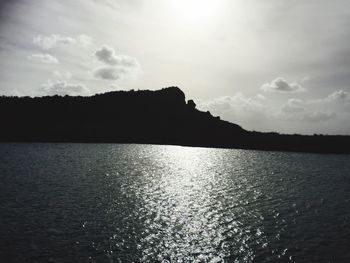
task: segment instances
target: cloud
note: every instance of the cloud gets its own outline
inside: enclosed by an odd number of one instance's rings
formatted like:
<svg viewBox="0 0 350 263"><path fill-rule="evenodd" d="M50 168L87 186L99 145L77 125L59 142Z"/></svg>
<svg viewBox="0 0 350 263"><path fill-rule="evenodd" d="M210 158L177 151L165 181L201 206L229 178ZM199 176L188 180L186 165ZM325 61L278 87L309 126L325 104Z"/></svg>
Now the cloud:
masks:
<svg viewBox="0 0 350 263"><path fill-rule="evenodd" d="M86 35L82 34L76 37L76 38L65 36L64 36L57 34L50 34L52 35L45 36L39 35L33 38L33 43L45 50L48 50L55 47L60 44L68 45L71 44L78 44L84 47L90 46L92 43L92 38Z"/></svg>
<svg viewBox="0 0 350 263"><path fill-rule="evenodd" d="M337 90L339 91L336 91L329 95L328 96L326 99L326 100L333 101L348 101L349 103L350 99L350 93L346 91L341 90Z"/></svg>
<svg viewBox="0 0 350 263"><path fill-rule="evenodd" d="M84 34L82 34L78 36L77 39L78 43L82 46L84 47L88 47L92 45L93 41L93 39L91 37Z"/></svg>
<svg viewBox="0 0 350 263"><path fill-rule="evenodd" d="M217 115L224 119L240 125L244 128L249 130L268 131L276 130L280 132L283 131L288 133L292 132L300 132L300 130L306 133L311 133L315 132L314 127L328 125L328 122L337 118L339 113L330 108L325 110L318 106L310 104L308 100L304 100L297 98L288 99L282 106L275 103L262 95L258 95L250 97L239 92L232 96L225 96L216 98L206 101L198 101L198 108L204 110L208 110L216 116Z"/></svg>
<svg viewBox="0 0 350 263"><path fill-rule="evenodd" d="M346 91L342 90L338 90L328 95L327 97L318 99L310 99L309 102L311 104L317 104L321 105L325 103L328 103L335 104L338 106L339 106L345 103L346 104L350 103L350 93Z"/></svg>
<svg viewBox="0 0 350 263"><path fill-rule="evenodd" d="M282 111L287 114L293 114L298 113L305 112L306 109L305 108L304 101L299 99L291 98L293 99L289 99L286 104L282 106Z"/></svg>
<svg viewBox="0 0 350 263"><path fill-rule="evenodd" d="M264 96L259 94L255 97L250 98L239 92L233 96L225 96L216 98L207 102L202 103L203 106L214 109L224 111L235 109L239 108L246 111L258 111L262 109L264 107L262 103L265 99L265 97Z"/></svg>
<svg viewBox="0 0 350 263"><path fill-rule="evenodd" d="M70 37L62 36L57 34L53 34L49 36L44 36L40 35L35 37L34 36L33 43L39 46L45 50L48 50L54 47L58 44L72 44L76 42L76 40Z"/></svg>
<svg viewBox="0 0 350 263"><path fill-rule="evenodd" d="M70 79L72 77L72 73L68 71L64 71L55 70L52 74L56 77L60 79Z"/></svg>
<svg viewBox="0 0 350 263"><path fill-rule="evenodd" d="M336 113L332 112L314 111L316 112L312 112L304 114L301 119L304 121L311 122L323 122L336 118Z"/></svg>
<svg viewBox="0 0 350 263"><path fill-rule="evenodd" d="M44 54L40 53L38 54L33 54L27 57L30 61L31 60L48 64L57 64L59 62L57 58L49 54Z"/></svg>
<svg viewBox="0 0 350 263"><path fill-rule="evenodd" d="M95 69L93 73L96 78L98 78L108 80L118 80L128 73L128 72L123 69L123 68L105 67L102 67Z"/></svg>
<svg viewBox="0 0 350 263"><path fill-rule="evenodd" d="M261 86L261 89L267 92L279 92L283 93L292 92L299 92L304 91L304 88L299 84L295 82L291 83L289 83L284 79L280 77L278 77L270 83L266 83Z"/></svg>
<svg viewBox="0 0 350 263"><path fill-rule="evenodd" d="M253 97L249 97L239 92L232 96L225 96L214 98L210 100L205 101L199 100L197 104L198 108L205 111L209 111L215 116L219 116L223 119L236 123L247 129L257 129L258 126L261 131L261 129L268 130L268 120L270 117L270 108L266 102L266 98L262 95L257 95Z"/></svg>
<svg viewBox="0 0 350 263"><path fill-rule="evenodd" d="M313 108L314 107L308 108L313 105L308 102L310 101L304 101L300 99L293 98L289 100L282 106L280 118L283 120L291 121L314 122L324 122L336 118L337 114L331 111L324 111Z"/></svg>
<svg viewBox="0 0 350 263"><path fill-rule="evenodd" d="M41 88L41 92L45 95L58 95L62 96L66 95L77 96L81 95L82 96L90 95L91 93L89 89L84 85L80 84L76 84L68 83L67 82L63 80L59 80L55 82L53 82L50 80L48 80L48 83L42 85Z"/></svg>
<svg viewBox="0 0 350 263"><path fill-rule="evenodd" d="M98 50L94 53L95 57L100 61L104 63L109 65L116 66L128 67L133 68L138 66L138 62L135 58L123 55L116 55L116 53L114 49L110 47L105 45L106 46L103 46Z"/></svg>
<svg viewBox="0 0 350 263"><path fill-rule="evenodd" d="M105 45L98 49L94 54L97 60L105 64L104 66L97 68L93 71L93 75L97 78L108 80L118 80L128 76L134 76L138 73L139 65L138 61L134 58L129 56L121 55L117 55L114 49L110 47Z"/></svg>

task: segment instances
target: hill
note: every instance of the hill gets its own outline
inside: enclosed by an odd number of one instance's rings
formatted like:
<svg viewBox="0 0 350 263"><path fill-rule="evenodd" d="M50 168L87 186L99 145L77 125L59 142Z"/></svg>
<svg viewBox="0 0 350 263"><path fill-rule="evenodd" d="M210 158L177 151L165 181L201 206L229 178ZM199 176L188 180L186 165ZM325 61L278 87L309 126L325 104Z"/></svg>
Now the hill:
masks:
<svg viewBox="0 0 350 263"><path fill-rule="evenodd" d="M350 153L350 136L323 136L283 135L275 133L268 133L252 132L245 130L238 125L225 121L213 116L208 112L203 112L196 109L195 104L192 100L186 102L184 93L176 86L154 91L145 90L135 91L118 91L86 97L57 96L32 98L28 97L0 97L1 126L0 133L0 141L5 142L99 142L163 144L231 148L295 151L329 153Z"/></svg>

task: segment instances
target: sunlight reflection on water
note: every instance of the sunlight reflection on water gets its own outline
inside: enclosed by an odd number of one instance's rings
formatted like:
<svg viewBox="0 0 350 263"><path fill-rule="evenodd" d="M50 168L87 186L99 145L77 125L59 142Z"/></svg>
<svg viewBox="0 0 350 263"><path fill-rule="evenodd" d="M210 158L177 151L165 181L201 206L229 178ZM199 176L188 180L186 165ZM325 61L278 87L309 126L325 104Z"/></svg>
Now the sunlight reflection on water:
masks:
<svg viewBox="0 0 350 263"><path fill-rule="evenodd" d="M91 144L2 144L0 148L0 195L2 199L0 229L0 259L10 258L14 262L225 262L350 262L348 247L350 240L350 179L350 164L348 156L303 154L198 148L172 146Z"/></svg>
<svg viewBox="0 0 350 263"><path fill-rule="evenodd" d="M211 149L178 147L170 146L164 147L154 156L154 165L162 168L154 173L144 175L145 183L139 189L144 205L140 212L145 214L145 229L140 246L143 262L151 262L155 259L182 262L220 262L226 258L230 257L233 240L236 247L236 253L245 255L245 260L251 259L253 255L248 242L252 235L256 235L255 241L263 232L258 228L251 233L250 229L244 229L238 218L238 212L240 215L250 213L239 206L239 195L231 194L229 200L225 200L227 192L233 190L232 179L237 182L236 188L242 188L242 184L234 178L229 178L220 171L217 166L226 162L224 156L215 156L215 150ZM228 207L239 207L236 214L231 211L226 211ZM236 157L231 156L233 162L240 157L240 151L235 151ZM240 171L241 167L237 165L234 170ZM230 245L227 241L228 236L232 239ZM257 221L262 217L257 216ZM225 172L234 172L226 170Z"/></svg>
<svg viewBox="0 0 350 263"><path fill-rule="evenodd" d="M150 218L153 214L155 219L147 221L146 229L151 231L146 238L142 239L143 255L143 261L153 260L156 257L160 259L173 259L191 261L197 259L206 260L210 258L219 260L223 257L225 253L221 247L223 239L222 234L223 230L220 225L216 211L222 210L221 204L213 202L212 197L212 192L214 187L215 173L210 167L210 162L205 156L206 153L197 149L191 148L172 147L163 149L167 152L161 154L165 157L156 161L162 162L166 161L165 166L170 167L160 175L160 179L155 188L151 187L143 189L145 192L145 208L148 212ZM151 193L156 198L148 198L147 193Z"/></svg>

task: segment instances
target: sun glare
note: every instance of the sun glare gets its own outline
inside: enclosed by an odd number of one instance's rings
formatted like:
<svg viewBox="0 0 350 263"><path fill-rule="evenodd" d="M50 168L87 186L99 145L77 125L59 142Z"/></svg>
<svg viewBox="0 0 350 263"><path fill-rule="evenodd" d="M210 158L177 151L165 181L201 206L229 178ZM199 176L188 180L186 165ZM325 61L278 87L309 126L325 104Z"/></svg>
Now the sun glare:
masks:
<svg viewBox="0 0 350 263"><path fill-rule="evenodd" d="M202 19L207 19L211 18L217 14L220 4L220 0L170 0L172 9L174 13L189 22L198 21Z"/></svg>

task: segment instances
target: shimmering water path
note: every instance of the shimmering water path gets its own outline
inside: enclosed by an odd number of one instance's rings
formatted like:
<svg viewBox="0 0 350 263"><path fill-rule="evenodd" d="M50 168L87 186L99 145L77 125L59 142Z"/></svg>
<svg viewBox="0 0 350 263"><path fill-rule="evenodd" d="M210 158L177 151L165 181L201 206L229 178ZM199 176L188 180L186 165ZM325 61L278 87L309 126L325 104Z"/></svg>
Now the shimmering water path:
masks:
<svg viewBox="0 0 350 263"><path fill-rule="evenodd" d="M0 262L350 262L350 157L345 155L326 155L199 148L171 146L94 144L0 144Z"/></svg>

